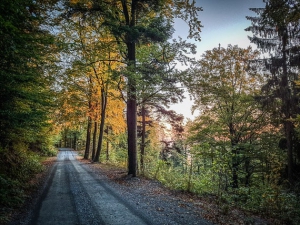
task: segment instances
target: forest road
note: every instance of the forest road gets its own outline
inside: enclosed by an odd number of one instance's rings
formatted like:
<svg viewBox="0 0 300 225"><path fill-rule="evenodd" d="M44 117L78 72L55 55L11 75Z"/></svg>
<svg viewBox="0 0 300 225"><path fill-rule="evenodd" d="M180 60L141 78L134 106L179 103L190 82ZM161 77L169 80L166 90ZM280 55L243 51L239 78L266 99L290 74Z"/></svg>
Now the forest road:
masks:
<svg viewBox="0 0 300 225"><path fill-rule="evenodd" d="M77 153L67 148L61 148L57 157L57 161L54 165L47 184L39 202L37 204L34 214L29 223L29 224L48 225L97 225L138 225L151 224L151 221L136 210L120 196L116 193L100 178L83 166L76 159Z"/></svg>

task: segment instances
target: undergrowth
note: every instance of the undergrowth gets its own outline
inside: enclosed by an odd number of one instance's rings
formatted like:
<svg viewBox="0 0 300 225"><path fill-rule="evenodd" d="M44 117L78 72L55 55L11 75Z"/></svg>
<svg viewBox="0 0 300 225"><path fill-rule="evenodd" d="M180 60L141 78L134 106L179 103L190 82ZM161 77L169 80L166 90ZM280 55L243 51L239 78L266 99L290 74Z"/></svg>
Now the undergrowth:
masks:
<svg viewBox="0 0 300 225"><path fill-rule="evenodd" d="M271 218L274 218L280 220L282 224L296 225L300 224L300 197L297 192L285 189L285 187L266 183L256 184L250 187L231 188L229 187L225 190L221 189L217 182L218 180L217 174L212 170L208 170L202 173L189 173L188 169L185 170L179 167L174 167L166 162L161 160L146 166L145 176L158 180L166 186L172 189L193 193L202 196L215 196L216 202L219 206L222 213L227 214L231 208L238 208L246 212L250 212Z"/></svg>
<svg viewBox="0 0 300 225"><path fill-rule="evenodd" d="M9 219L10 213L15 209L19 208L24 202L26 198L26 191L32 187L29 181L38 173L42 172L44 168L41 163L41 158L47 156L52 156L56 154L56 149L52 148L45 149L44 147L43 151L37 152L31 152L26 145L17 144L10 148L0 148L0 224L6 223Z"/></svg>
<svg viewBox="0 0 300 225"><path fill-rule="evenodd" d="M275 182L261 182L253 183L247 187L241 185L239 188L231 188L229 181L230 177L226 177L227 171L223 168L217 168L211 167L201 171L195 170L191 170L190 165L181 163L176 166L171 162L159 159L159 157L149 153L144 160L144 169L138 173L147 178L158 180L164 185L173 190L177 190L192 193L205 198L209 195L209 199L214 199L217 206L221 214L228 215L232 209L239 209L246 214L260 215L260 216L277 220L281 224L297 225L300 224L300 197L297 191L287 189L284 185L279 185ZM109 164L122 167L126 169L126 163L123 152L114 153L110 155ZM254 224L254 219L250 216L244 219L245 224ZM106 162L104 153L102 157L102 162Z"/></svg>

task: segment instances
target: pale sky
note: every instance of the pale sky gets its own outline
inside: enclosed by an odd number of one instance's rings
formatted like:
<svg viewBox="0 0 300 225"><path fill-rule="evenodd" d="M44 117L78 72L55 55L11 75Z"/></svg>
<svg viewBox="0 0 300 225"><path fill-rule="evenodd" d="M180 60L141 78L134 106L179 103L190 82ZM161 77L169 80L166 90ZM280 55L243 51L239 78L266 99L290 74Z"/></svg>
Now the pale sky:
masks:
<svg viewBox="0 0 300 225"><path fill-rule="evenodd" d="M243 30L252 24L246 18L246 16L253 16L257 15L248 9L251 8L261 8L265 6L262 0L196 0L198 6L202 7L204 11L199 12L198 16L203 26L201 34L201 42L194 42L197 46L197 53L196 58L199 58L206 50L210 50L221 45L222 47L226 47L230 44L245 48L249 46L250 42L247 36L252 36L252 33ZM193 119L195 115L191 115L191 109L192 103L187 96L187 99L182 103L170 107L178 113L182 114L187 118ZM186 38L187 32L187 25L181 21L175 22L175 32L174 36L181 36L182 38ZM255 48L255 44L251 46Z"/></svg>

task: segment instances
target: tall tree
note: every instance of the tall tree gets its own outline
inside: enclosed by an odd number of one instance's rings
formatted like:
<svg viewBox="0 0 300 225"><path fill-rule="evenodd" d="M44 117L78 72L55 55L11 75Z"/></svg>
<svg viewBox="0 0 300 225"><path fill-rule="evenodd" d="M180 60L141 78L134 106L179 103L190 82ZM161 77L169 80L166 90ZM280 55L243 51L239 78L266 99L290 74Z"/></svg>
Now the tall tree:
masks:
<svg viewBox="0 0 300 225"><path fill-rule="evenodd" d="M23 199L24 188L35 173L39 172L41 168L36 156L33 152L41 154L47 153L51 143L48 138L52 136L51 127L49 123L52 109L54 96L51 88L53 75L48 72L55 57L55 52L54 37L45 29L48 19L47 14L47 10L52 8L52 1L28 0L4 0L0 2L0 81L1 79L0 91L0 194L1 214L2 219L4 214L8 214L5 209L5 207L19 206ZM3 222L7 220L1 220Z"/></svg>
<svg viewBox="0 0 300 225"><path fill-rule="evenodd" d="M45 57L53 55L51 51L55 49L53 36L41 27L46 24L46 6L51 7L51 1L44 1L46 2L28 0L22 1L5 1L0 2L0 54L1 58L0 63L0 78L2 84L0 90L0 125L1 147L11 146L15 141L34 142L39 132L47 123L47 114L51 102L50 85L51 78L46 76L47 66L51 59Z"/></svg>
<svg viewBox="0 0 300 225"><path fill-rule="evenodd" d="M202 9L195 6L195 1L190 2L181 0L172 1L166 0L132 0L90 1L78 1L67 3L69 7L69 15L81 11L96 17L95 19L103 21L102 26L107 28L108 32L112 34L119 45L120 54L124 57L127 68L123 73L126 77L127 85L127 121L128 143L128 174L136 177L137 161L137 102L136 87L137 83L136 74L136 48L138 43L141 44L151 42L162 42L167 40L171 35L171 23L176 16L183 19L188 22L190 28L189 37L200 40L199 33L201 29L201 24L197 17L197 12Z"/></svg>
<svg viewBox="0 0 300 225"><path fill-rule="evenodd" d="M268 80L265 86L263 87L264 95L260 100L266 105L276 102L276 99L280 99L280 115L283 127L283 133L286 141L286 145L288 160L287 164L288 170L288 181L292 184L296 178L294 168L294 161L299 144L295 134L293 120L299 112L297 105L299 104L298 90L295 85L295 81L299 79L298 75L300 62L299 57L300 53L299 48L299 14L297 9L299 6L299 1L273 0L265 0L266 4L265 8L257 9L250 9L259 15L256 17L247 17L253 24L245 31L251 31L255 36L249 37L251 41L257 45L263 52L269 52L271 58L265 59L266 68L269 72Z"/></svg>
<svg viewBox="0 0 300 225"><path fill-rule="evenodd" d="M179 86L180 81L184 79L185 73L175 69L175 64L174 59L180 58L180 54L183 49L187 51L194 52L196 46L185 43L170 43L166 42L164 43L160 43L143 46L137 50L137 54L138 64L137 68L140 75L137 90L138 101L137 102L142 121L140 134L141 138L140 148L141 154L140 160L141 164L140 166L143 171L143 160L145 152L146 142L146 116L156 120L160 117L165 117L174 118L173 114L168 110L165 110L172 104L177 103L182 100L184 91L182 87ZM181 61L186 63L192 59L188 58L181 58Z"/></svg>
<svg viewBox="0 0 300 225"><path fill-rule="evenodd" d="M245 146L258 138L258 133L262 128L264 124L262 123L265 113L259 109L254 97L259 93L260 84L263 80L262 76L255 68L250 66L250 61L256 60L259 54L250 47L243 49L236 46L229 46L225 49L220 47L206 52L191 71L187 85L188 89L195 100L194 108L201 111L201 115L195 125L199 130L195 136L199 138L201 132L208 134L209 138L213 139L215 143L224 143L223 147L224 154L228 154L226 148L230 149L229 155L231 155L232 187L238 188L238 168L245 159L241 159L241 155L247 155ZM202 140L195 138L198 142Z"/></svg>

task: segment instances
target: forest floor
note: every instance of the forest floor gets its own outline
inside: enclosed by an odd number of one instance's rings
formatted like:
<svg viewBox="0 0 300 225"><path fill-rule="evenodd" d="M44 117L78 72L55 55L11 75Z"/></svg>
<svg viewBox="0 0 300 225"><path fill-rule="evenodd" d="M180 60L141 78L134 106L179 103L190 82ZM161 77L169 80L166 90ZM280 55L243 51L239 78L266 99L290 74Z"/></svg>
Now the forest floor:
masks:
<svg viewBox="0 0 300 225"><path fill-rule="evenodd" d="M207 224L234 225L251 225L284 224L279 221L272 219L267 219L262 216L240 210L234 207L230 208L226 206L221 206L216 203L216 199L212 196L201 197L190 193L179 191L169 189L156 180L149 179L142 177L129 178L126 173L126 169L103 163L92 163L88 160L83 160L81 155L76 158L82 165L88 168L100 178L105 177L109 185L113 187L123 198L140 211L147 213L151 217L157 217L164 218L161 222L152 224L205 224L209 221ZM43 162L46 168L43 173L39 174L32 181L33 190L27 192L28 200L23 207L10 216L14 219L7 224L25 224L18 221L24 221L23 217L28 217L29 212L33 208L41 194L51 170L52 165L56 163L56 158L52 157ZM176 223L168 222L170 221L176 221Z"/></svg>

